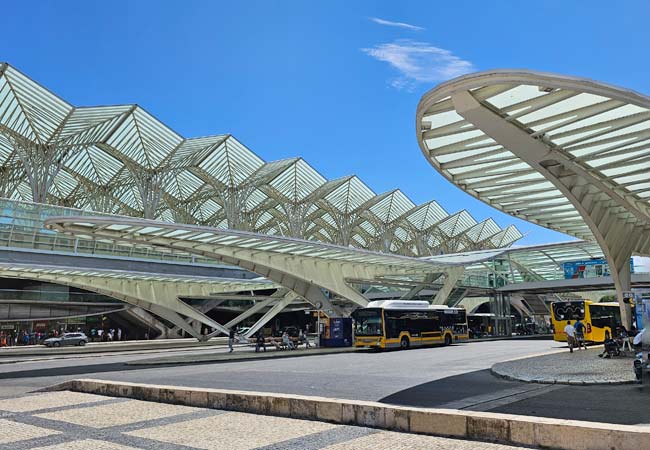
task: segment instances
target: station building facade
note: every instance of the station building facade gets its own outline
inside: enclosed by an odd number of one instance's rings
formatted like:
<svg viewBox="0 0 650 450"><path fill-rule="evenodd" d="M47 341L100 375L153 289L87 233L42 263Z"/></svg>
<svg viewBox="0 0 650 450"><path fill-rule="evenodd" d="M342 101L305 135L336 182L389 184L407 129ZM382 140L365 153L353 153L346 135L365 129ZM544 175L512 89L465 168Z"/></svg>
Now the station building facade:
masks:
<svg viewBox="0 0 650 450"><path fill-rule="evenodd" d="M398 189L378 194L355 175L329 181L300 157L267 162L230 134L185 139L139 105L76 107L5 62L0 67L0 261L6 270L35 268L70 271L76 269L136 272L169 279L195 276L197 282L220 279L231 288L230 279L250 280L259 276L255 272L192 254L177 255L171 252L100 242L82 237L69 238L43 227L48 217L88 215L107 217L133 217L243 231L272 236L282 236L404 256L421 257L457 252L508 247L523 236L513 225L502 229L490 218L478 222L466 209L449 213L434 200L417 205ZM156 317L173 330L180 319L171 315L165 318L144 308L136 316L106 289L100 297L91 284L75 286L17 276L4 279L0 294L0 320L7 328L21 321L39 329L48 319L70 326L108 316L126 321L142 329L145 323L155 324L156 334L165 335ZM220 309L226 312L228 302L241 302L242 289L230 292L234 299L221 298ZM261 284L254 292L268 293L278 289ZM190 301L207 303L210 296ZM221 288L213 293L226 295Z"/></svg>

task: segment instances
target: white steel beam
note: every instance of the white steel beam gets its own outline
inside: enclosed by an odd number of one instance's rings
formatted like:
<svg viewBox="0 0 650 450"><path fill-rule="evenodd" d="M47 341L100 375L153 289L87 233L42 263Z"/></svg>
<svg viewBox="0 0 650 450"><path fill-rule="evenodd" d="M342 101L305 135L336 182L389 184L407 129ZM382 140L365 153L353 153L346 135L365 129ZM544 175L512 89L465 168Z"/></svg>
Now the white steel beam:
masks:
<svg viewBox="0 0 650 450"><path fill-rule="evenodd" d="M454 289L457 283L462 277L464 275L465 269L463 266L455 266L448 269L446 273L446 277L444 282L440 289L437 293L433 300L432 304L445 304L449 296Z"/></svg>
<svg viewBox="0 0 650 450"><path fill-rule="evenodd" d="M249 338L252 336L267 323L271 320L292 302L298 297L294 292L288 292L284 297L277 301L277 303L254 324L251 328L243 337Z"/></svg>

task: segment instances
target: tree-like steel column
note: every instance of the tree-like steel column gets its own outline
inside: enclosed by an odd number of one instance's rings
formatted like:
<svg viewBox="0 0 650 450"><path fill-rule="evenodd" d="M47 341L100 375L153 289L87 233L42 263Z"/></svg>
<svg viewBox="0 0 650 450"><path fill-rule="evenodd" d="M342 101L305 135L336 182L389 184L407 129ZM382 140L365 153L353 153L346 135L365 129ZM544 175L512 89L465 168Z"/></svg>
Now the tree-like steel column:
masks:
<svg viewBox="0 0 650 450"><path fill-rule="evenodd" d="M75 148L58 143L45 143L35 142L13 133L7 136L21 162L31 188L32 194L32 200L37 203L46 203L48 193L56 177L60 171L66 159Z"/></svg>
<svg viewBox="0 0 650 450"><path fill-rule="evenodd" d="M19 162L10 160L4 165L0 167L0 197L5 198L11 198L15 192L18 185L25 177L25 172L21 163Z"/></svg>
<svg viewBox="0 0 650 450"><path fill-rule="evenodd" d="M150 169L134 164L128 164L129 169L136 182L136 186L141 198L143 210L143 217L147 219L151 219L155 218L166 183L172 175L171 169L165 168Z"/></svg>

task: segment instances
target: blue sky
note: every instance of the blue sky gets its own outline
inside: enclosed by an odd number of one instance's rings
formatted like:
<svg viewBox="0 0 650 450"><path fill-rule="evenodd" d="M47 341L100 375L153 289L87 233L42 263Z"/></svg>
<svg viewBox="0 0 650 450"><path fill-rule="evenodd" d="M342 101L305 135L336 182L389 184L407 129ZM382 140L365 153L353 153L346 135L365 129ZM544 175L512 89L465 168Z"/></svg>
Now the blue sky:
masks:
<svg viewBox="0 0 650 450"><path fill-rule="evenodd" d="M478 220L491 216L502 226L514 223L528 235L520 243L537 243L567 240L565 236L507 216L474 199L443 179L424 159L415 140L415 109L422 94L446 79L470 71L497 68L524 68L583 76L648 93L650 28L647 24L650 3L597 1L490 2L487 9L484 2L294 1L49 1L4 2L3 36L0 40L0 57L76 105L138 103L185 137L231 133L267 161L300 155L328 179L356 173L377 193L400 187L416 204L435 198L450 213L466 207Z"/></svg>

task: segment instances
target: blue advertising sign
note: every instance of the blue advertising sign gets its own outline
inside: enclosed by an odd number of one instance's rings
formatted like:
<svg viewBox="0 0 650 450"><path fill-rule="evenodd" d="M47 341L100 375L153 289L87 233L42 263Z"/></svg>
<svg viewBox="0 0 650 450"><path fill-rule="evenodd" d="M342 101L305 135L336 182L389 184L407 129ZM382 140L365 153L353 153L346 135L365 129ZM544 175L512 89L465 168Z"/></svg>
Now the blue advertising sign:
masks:
<svg viewBox="0 0 650 450"><path fill-rule="evenodd" d="M645 328L646 324L650 323L649 319L650 311L650 299L644 298L640 300L642 301L637 301L635 310L636 314L636 325L638 330Z"/></svg>
<svg viewBox="0 0 650 450"><path fill-rule="evenodd" d="M611 276L609 266L605 259L591 259L593 260L570 261L562 264L565 279L574 279ZM633 260L631 257L630 262L630 267L631 273L634 273L634 267Z"/></svg>

